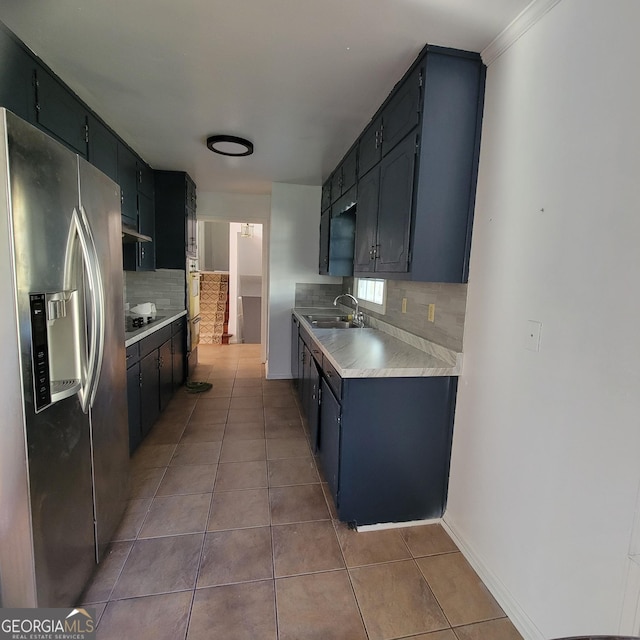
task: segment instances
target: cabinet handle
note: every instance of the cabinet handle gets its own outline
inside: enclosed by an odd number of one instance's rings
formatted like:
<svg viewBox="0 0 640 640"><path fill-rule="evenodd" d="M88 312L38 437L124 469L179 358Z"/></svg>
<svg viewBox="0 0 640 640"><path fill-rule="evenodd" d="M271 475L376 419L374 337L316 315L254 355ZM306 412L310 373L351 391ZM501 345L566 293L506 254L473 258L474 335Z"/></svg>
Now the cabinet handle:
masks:
<svg viewBox="0 0 640 640"><path fill-rule="evenodd" d="M143 385L143 377L141 372L139 375L139 387L142 387Z"/></svg>
<svg viewBox="0 0 640 640"><path fill-rule="evenodd" d="M120 196L121 206L124 202L124 192L125 191L121 190L121 198Z"/></svg>
<svg viewBox="0 0 640 640"><path fill-rule="evenodd" d="M375 149L378 149L379 147L379 140L380 132L377 130L375 133Z"/></svg>
<svg viewBox="0 0 640 640"><path fill-rule="evenodd" d="M332 378L332 372L328 371L327 370L326 374L328 378Z"/></svg>
<svg viewBox="0 0 640 640"><path fill-rule="evenodd" d="M375 245L372 245L370 249L369 256L370 254L370 260L374 260L376 256L376 254Z"/></svg>

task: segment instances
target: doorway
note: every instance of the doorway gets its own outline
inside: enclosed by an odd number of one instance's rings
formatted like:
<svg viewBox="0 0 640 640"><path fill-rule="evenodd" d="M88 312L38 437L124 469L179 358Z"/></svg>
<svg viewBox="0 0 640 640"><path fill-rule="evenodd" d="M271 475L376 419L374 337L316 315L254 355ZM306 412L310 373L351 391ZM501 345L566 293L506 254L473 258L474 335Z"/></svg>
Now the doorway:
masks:
<svg viewBox="0 0 640 640"><path fill-rule="evenodd" d="M200 221L198 249L201 277L201 343L206 344L224 344L229 343L262 344L263 328L263 225L259 223Z"/></svg>

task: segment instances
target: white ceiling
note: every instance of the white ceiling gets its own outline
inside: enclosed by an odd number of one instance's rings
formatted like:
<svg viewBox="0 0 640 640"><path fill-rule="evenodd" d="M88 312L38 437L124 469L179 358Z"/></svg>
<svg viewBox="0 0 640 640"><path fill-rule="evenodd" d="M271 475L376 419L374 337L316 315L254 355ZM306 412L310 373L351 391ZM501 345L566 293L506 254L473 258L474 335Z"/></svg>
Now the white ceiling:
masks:
<svg viewBox="0 0 640 640"><path fill-rule="evenodd" d="M481 52L531 1L527 0L0 0L0 18L155 169L187 170L201 190L269 194L272 181L319 186L347 150L393 86L426 43ZM214 132L245 136L256 144L253 157L227 158L213 154L205 146L205 138Z"/></svg>

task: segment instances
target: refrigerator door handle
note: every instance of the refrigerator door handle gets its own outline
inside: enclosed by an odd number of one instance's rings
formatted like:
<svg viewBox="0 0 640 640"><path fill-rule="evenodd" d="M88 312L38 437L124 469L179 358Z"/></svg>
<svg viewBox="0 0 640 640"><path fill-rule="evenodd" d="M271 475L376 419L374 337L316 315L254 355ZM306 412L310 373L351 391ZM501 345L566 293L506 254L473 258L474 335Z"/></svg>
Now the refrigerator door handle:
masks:
<svg viewBox="0 0 640 640"><path fill-rule="evenodd" d="M94 240L84 211L81 207L80 212L74 208L72 215L70 231L65 263L66 284L70 287L75 285L75 266L74 249L76 237L80 246L82 259L83 271L86 277L86 287L89 293L88 315L89 343L87 349L88 354L84 354L84 348L78 345L82 352L82 386L79 392L79 397L83 411L87 413L94 400L104 352L104 293Z"/></svg>
<svg viewBox="0 0 640 640"><path fill-rule="evenodd" d="M83 408L86 412L93 404L96 394L104 355L105 333L105 297L98 256L92 231L84 208L80 205L79 228L87 248L85 266L89 281L89 286L91 293L91 304L90 315L91 319L89 351L86 387L83 400Z"/></svg>

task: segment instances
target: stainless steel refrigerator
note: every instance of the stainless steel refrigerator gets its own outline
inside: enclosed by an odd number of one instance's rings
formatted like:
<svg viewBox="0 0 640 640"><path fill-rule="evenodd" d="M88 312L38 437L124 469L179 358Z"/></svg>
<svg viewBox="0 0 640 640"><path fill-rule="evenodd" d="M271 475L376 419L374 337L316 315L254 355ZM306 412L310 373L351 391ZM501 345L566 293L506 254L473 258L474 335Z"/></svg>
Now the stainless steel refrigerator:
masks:
<svg viewBox="0 0 640 640"><path fill-rule="evenodd" d="M120 192L116 184L82 158L5 109L0 112L0 340L0 607L67 607L75 604L121 519L128 493L129 471L123 304Z"/></svg>

